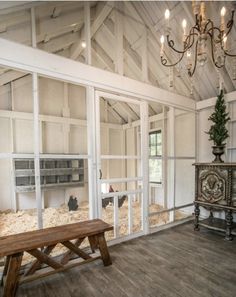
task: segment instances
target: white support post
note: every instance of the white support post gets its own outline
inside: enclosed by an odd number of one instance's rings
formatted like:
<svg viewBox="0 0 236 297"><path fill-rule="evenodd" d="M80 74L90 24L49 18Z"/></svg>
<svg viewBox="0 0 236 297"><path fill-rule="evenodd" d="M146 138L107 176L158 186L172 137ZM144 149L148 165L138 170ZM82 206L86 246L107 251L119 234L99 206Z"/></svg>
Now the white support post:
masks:
<svg viewBox="0 0 236 297"><path fill-rule="evenodd" d="M109 155L110 141L110 130L108 125L105 129L106 131L106 154ZM106 162L106 176L109 180L110 176L110 161L108 160L104 161ZM105 122L108 123L108 104L107 100L104 101L105 105Z"/></svg>
<svg viewBox="0 0 236 297"><path fill-rule="evenodd" d="M15 213L17 210L17 195L15 189L15 169L14 160L11 156L11 180L12 198L12 207ZM11 154L13 154L15 150L15 143L14 139L15 135L14 130L14 120L13 118L9 118L10 124L10 138ZM11 91L10 93L12 105L12 112L14 109L14 97L13 82L10 83Z"/></svg>
<svg viewBox="0 0 236 297"><path fill-rule="evenodd" d="M127 154L126 137L126 132L127 131L123 130L121 131L122 135L121 138L122 136L121 144L122 142L122 152L123 156L126 156ZM121 168L122 176L127 177L127 159L123 159L122 161L121 159ZM123 183L122 186L122 190L127 190L127 183L124 185Z"/></svg>
<svg viewBox="0 0 236 297"><path fill-rule="evenodd" d="M123 60L124 62L123 51L123 17L122 13L123 7L123 3L121 2L116 2L115 4L116 8L115 13L115 27L116 47L116 55L115 68L115 72L121 75L125 74L124 73L124 65Z"/></svg>
<svg viewBox="0 0 236 297"><path fill-rule="evenodd" d="M36 199L37 209L38 223L38 227L39 229L43 228L42 207L42 197L41 193L40 174L40 135L39 114L39 107L38 86L38 77L37 73L33 73L32 75L33 81L32 87L33 91L33 95L34 117L34 156L35 178L35 189Z"/></svg>
<svg viewBox="0 0 236 297"><path fill-rule="evenodd" d="M199 162L199 153L198 149L199 143L199 112L196 112L195 115L195 162Z"/></svg>
<svg viewBox="0 0 236 297"><path fill-rule="evenodd" d="M167 150L167 144L168 146L167 137L168 134L167 129L167 110L166 106L163 106L162 110L163 116L162 121L163 125L162 142L163 143L162 148L162 153L163 161L162 167L163 177L162 184L163 182L164 208L166 208L168 204L167 200L168 200L167 190L168 190L167 184L168 186L168 169Z"/></svg>
<svg viewBox="0 0 236 297"><path fill-rule="evenodd" d="M118 196L114 195L113 197L113 201L114 215L114 236L115 238L119 237L119 217L118 202Z"/></svg>
<svg viewBox="0 0 236 297"><path fill-rule="evenodd" d="M148 54L147 47L147 30L145 26L144 29L142 39L143 40L142 43L142 81L148 83L148 61L147 52Z"/></svg>
<svg viewBox="0 0 236 297"><path fill-rule="evenodd" d="M128 233L129 235L133 233L133 205L132 207L133 195L131 194L129 195L128 196Z"/></svg>
<svg viewBox="0 0 236 297"><path fill-rule="evenodd" d="M96 212L97 210L96 216L99 218L103 217L102 216L102 202L101 183L102 174L101 167L101 148L100 131L101 127L100 126L100 98L99 94L95 91L95 113L94 111L95 117L95 130L94 128L95 133L95 137L96 157L95 161L96 160L95 164L96 172L96 190L97 188L95 201L96 203Z"/></svg>
<svg viewBox="0 0 236 297"><path fill-rule="evenodd" d="M143 101L140 105L141 111L140 109L141 119L141 162L142 174L143 184L142 205L142 225L144 233L144 234L148 234L149 232L149 216L148 218L149 209L148 211L149 205L148 206L149 198L149 169L148 146L149 148L148 141L149 124L148 115L148 103Z"/></svg>
<svg viewBox="0 0 236 297"><path fill-rule="evenodd" d="M88 155L88 183L89 205L89 219L93 219L98 217L97 208L97 182L96 159L96 143L95 134L96 130L95 119L95 92L93 87L87 87L86 90L87 113L87 133Z"/></svg>
<svg viewBox="0 0 236 297"><path fill-rule="evenodd" d="M175 167L176 163L175 156L175 109L171 107L168 114L170 116L168 117L169 123L169 144L168 142L169 150L169 155L172 159L169 160L168 169L169 169L168 174L168 186L169 192L168 190L167 204L167 208L171 208L175 207L175 181L176 183L175 174ZM169 213L170 217L170 222L174 222L174 211L170 211Z"/></svg>
<svg viewBox="0 0 236 297"><path fill-rule="evenodd" d="M89 3L88 1L84 3L84 18L85 24L85 38L86 46L85 51L86 63L89 65L91 65L91 30L90 13L90 1Z"/></svg>
<svg viewBox="0 0 236 297"><path fill-rule="evenodd" d="M33 111L34 133L34 157L35 179L35 190L37 210L38 226L39 229L42 229L43 227L42 208L44 203L42 203L42 198L40 178L40 127L39 112L38 79L38 74L34 72L32 75L32 84L33 106ZM32 47L36 48L37 46L36 35L36 28L35 11L33 7L31 9L31 33Z"/></svg>
<svg viewBox="0 0 236 297"><path fill-rule="evenodd" d="M44 149L43 136L43 129L44 125L43 121L40 120L40 124L39 122L40 128L39 126L40 132L40 154L43 154Z"/></svg>

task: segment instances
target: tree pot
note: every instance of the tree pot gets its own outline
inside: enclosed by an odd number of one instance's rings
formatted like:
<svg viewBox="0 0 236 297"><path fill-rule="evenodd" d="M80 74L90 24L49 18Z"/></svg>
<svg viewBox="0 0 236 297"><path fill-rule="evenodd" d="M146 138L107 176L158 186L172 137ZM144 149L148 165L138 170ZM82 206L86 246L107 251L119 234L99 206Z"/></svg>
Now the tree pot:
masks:
<svg viewBox="0 0 236 297"><path fill-rule="evenodd" d="M221 163L225 162L221 159L221 157L224 153L225 146L223 145L221 146L212 146L213 151L212 149L212 151L215 157L214 161L212 162L215 163Z"/></svg>

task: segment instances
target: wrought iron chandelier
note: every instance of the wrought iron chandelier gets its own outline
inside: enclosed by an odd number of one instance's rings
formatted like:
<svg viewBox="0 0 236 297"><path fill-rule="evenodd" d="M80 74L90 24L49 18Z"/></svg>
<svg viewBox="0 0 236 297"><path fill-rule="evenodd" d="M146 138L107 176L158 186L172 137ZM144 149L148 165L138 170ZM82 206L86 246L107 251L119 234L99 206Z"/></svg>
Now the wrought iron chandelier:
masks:
<svg viewBox="0 0 236 297"><path fill-rule="evenodd" d="M160 53L162 66L173 67L181 62L186 54L187 63L187 71L189 76L192 77L195 72L197 64L198 63L203 66L207 60L207 55L211 56L213 62L216 68L221 68L225 66L226 57L236 57L236 54L230 54L227 45L227 40L229 33L230 33L234 23L234 9L231 13L231 18L227 23L225 22L226 8L222 7L220 15L221 15L221 22L220 27L215 26L214 22L210 19L206 17L206 7L204 1L198 2L192 1L193 12L195 16L195 25L190 29L188 35L186 30L187 26L187 21L184 19L182 23L183 31L183 48L179 49L175 47L174 40L170 38L170 29L169 22L170 12L167 8L165 12L165 18L167 23L166 30L166 38L168 47L179 55L176 62L170 63L165 53L165 38L163 34L160 39L161 45L161 49ZM210 44L210 50L207 49L209 42ZM235 74L233 79L236 79ZM236 68L235 64L233 68Z"/></svg>

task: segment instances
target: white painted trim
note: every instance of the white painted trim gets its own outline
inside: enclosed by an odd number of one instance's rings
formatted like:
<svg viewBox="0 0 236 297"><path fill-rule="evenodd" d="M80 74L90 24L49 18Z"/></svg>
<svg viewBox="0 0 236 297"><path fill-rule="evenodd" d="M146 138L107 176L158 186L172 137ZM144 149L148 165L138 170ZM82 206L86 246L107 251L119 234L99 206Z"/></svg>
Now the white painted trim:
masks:
<svg viewBox="0 0 236 297"><path fill-rule="evenodd" d="M87 131L87 142L89 158L88 159L88 186L89 208L89 219L93 219L97 217L97 193L96 189L97 185L96 164L96 152L95 119L95 91L93 87L87 87L86 90L87 115L88 126Z"/></svg>
<svg viewBox="0 0 236 297"><path fill-rule="evenodd" d="M114 195L113 198L113 208L114 212L113 210L114 220L114 236L115 238L119 237L119 218L118 201L118 195Z"/></svg>
<svg viewBox="0 0 236 297"><path fill-rule="evenodd" d="M101 184L106 183L111 183L109 184L116 183L122 183L131 182L138 181L142 181L142 177L132 177L130 178L117 178L105 179L101 179L100 182ZM111 193L113 193L112 191Z"/></svg>
<svg viewBox="0 0 236 297"><path fill-rule="evenodd" d="M178 107L185 110L189 110L193 111L195 108L195 101L187 97L172 93L168 91L113 73L100 69L56 55L23 45L15 42L0 38L0 46L1 50L0 55L0 65L23 70L29 72L35 72L41 75L77 84L81 84L87 86L91 86L108 91L117 92L129 96L161 103L166 105Z"/></svg>
<svg viewBox="0 0 236 297"><path fill-rule="evenodd" d="M181 224L183 224L190 221L193 221L193 217L191 216L187 218L185 218L180 220L165 224L161 226L158 226L150 227L150 234L156 233L161 231L164 230L177 226Z"/></svg>
<svg viewBox="0 0 236 297"><path fill-rule="evenodd" d="M101 158L102 160L113 159L111 160L115 159L119 159L124 160L122 159L129 160L131 159L132 161L133 159L140 160L141 158L140 156L130 155L101 155Z"/></svg>
<svg viewBox="0 0 236 297"><path fill-rule="evenodd" d="M131 190L127 191L114 192L106 193L101 193L100 201L103 198L111 197L115 195L116 196L122 196L132 194L139 194L143 192L142 190Z"/></svg>
<svg viewBox="0 0 236 297"><path fill-rule="evenodd" d="M169 152L172 157L173 155L173 160L170 164L169 167L168 178L170 179L171 183L168 184L169 189L167 197L167 208L171 208L175 206L175 192L176 186L175 188L176 176L176 170L175 151L175 109L171 107L169 111L169 118L168 116L169 124ZM170 221L174 221L174 213L172 210L170 213Z"/></svg>
<svg viewBox="0 0 236 297"><path fill-rule="evenodd" d="M95 200L96 206L95 204L96 210L96 215L98 218L102 218L102 203L101 199L102 195L101 190L101 183L99 179L101 170L101 137L100 133L101 129L100 124L100 98L97 91L95 91L94 106L95 111L94 115L95 129L95 137L96 157L95 167L96 175L96 196Z"/></svg>
<svg viewBox="0 0 236 297"><path fill-rule="evenodd" d="M128 231L129 235L133 233L133 208L132 204L133 200L132 202L133 197L132 196L134 195L128 195Z"/></svg>
<svg viewBox="0 0 236 297"><path fill-rule="evenodd" d="M129 235L124 236L108 241L107 245L110 246L111 246L124 242L129 240L134 239L136 238L144 235L144 232L142 231L134 233L133 233Z"/></svg>
<svg viewBox="0 0 236 297"><path fill-rule="evenodd" d="M129 96L125 96L121 93L122 94L117 94L109 93L102 91L97 91L98 96L103 98L108 99L115 100L127 103L135 104L139 105L141 101L136 98L130 98Z"/></svg>
<svg viewBox="0 0 236 297"><path fill-rule="evenodd" d="M39 120L43 122L47 122L63 124L68 124L76 126L87 126L87 121L85 120L63 117L48 115L39 115ZM33 121L33 113L14 111L4 110L0 110L0 117L10 118L14 119L31 120ZM114 129L122 129L122 125L118 124L113 124L101 122L101 127L108 127Z"/></svg>

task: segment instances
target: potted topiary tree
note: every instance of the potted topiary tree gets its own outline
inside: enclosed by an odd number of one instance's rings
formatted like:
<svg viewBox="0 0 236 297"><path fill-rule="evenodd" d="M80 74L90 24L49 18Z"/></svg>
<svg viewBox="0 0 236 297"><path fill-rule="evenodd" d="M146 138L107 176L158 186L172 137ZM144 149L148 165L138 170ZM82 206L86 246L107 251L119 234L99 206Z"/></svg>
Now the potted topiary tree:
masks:
<svg viewBox="0 0 236 297"><path fill-rule="evenodd" d="M221 90L220 93L217 98L214 111L208 119L209 120L213 122L208 132L205 133L209 134L209 141L213 141L214 145L212 146L213 150L214 151L212 151L215 156L215 158L213 162L223 162L223 161L220 156L224 154L225 142L225 140L229 137L228 130L226 127L227 122L230 120L229 114L226 111L226 106L224 98L223 90Z"/></svg>

